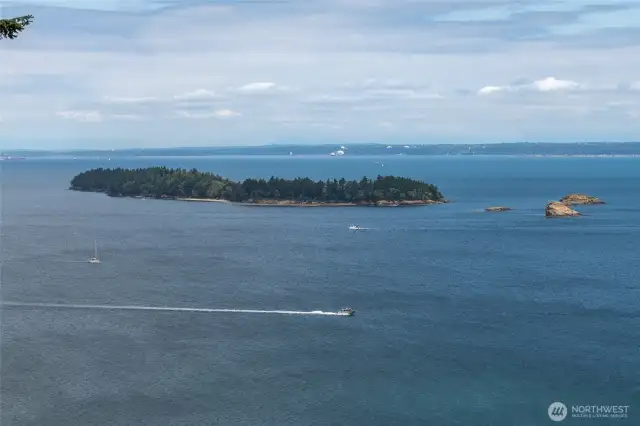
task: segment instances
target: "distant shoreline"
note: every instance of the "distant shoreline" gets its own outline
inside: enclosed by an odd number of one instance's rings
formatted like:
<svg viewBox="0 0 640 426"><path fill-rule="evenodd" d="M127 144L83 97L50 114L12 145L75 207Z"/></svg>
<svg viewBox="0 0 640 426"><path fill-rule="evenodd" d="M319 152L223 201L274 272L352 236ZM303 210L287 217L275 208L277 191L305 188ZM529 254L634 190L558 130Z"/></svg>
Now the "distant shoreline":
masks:
<svg viewBox="0 0 640 426"><path fill-rule="evenodd" d="M232 203L230 201L222 199L202 198L185 198L182 197L178 198L164 198L166 200L180 201L195 202L215 202L228 204ZM148 198L156 199L157 198L149 197L145 197Z"/></svg>
<svg viewBox="0 0 640 426"><path fill-rule="evenodd" d="M581 141L563 142L490 142L420 144L390 143L350 143L346 140L328 144L280 144L245 146L191 146L119 148L73 149L48 150L42 149L21 149L5 150L0 153L6 157L61 157L103 159L129 158L134 157L160 158L164 157L253 156L264 157L275 156L279 157L316 156L337 159L366 155L371 156L493 156L519 156L566 157L640 157L640 141L614 142L585 142Z"/></svg>
<svg viewBox="0 0 640 426"><path fill-rule="evenodd" d="M338 161L338 159L352 159L357 158L364 159L371 158L388 160L395 158L482 158L578 158L640 158L640 154L533 154L501 153L481 154L483 153L464 154L420 153L405 153L391 154L369 153L356 153L337 157L319 153L304 153L291 156L277 153L240 153L236 154L216 153L214 154L188 155L173 154L169 155L116 155L112 156L104 155L100 156L79 154L75 156L65 155L36 155L19 159L0 159L0 161L14 162L28 160L73 160L77 161L88 160L99 160L140 159L170 159L174 158L205 159L228 158L283 158L292 159L301 158L324 159Z"/></svg>

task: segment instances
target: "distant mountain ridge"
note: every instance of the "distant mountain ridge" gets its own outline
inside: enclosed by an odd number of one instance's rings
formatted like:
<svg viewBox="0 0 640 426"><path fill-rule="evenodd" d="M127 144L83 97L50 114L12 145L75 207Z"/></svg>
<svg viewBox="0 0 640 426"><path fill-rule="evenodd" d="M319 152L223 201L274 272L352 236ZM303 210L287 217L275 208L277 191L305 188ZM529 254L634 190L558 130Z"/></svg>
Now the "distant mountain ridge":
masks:
<svg viewBox="0 0 640 426"><path fill-rule="evenodd" d="M640 156L640 142L587 142L565 143L524 143L466 144L346 144L300 145L276 145L221 147L136 148L105 150L16 150L2 152L4 155L37 156L111 157L150 156L199 156L222 155L328 155L344 147L345 156L364 155L502 155L555 156Z"/></svg>

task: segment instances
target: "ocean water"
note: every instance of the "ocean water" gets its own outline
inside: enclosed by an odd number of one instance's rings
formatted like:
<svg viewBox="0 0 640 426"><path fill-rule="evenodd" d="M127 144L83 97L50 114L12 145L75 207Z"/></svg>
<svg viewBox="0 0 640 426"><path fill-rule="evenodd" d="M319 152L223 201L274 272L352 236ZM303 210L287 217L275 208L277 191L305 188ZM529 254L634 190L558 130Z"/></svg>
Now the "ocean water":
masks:
<svg viewBox="0 0 640 426"><path fill-rule="evenodd" d="M235 313L78 310L2 306L0 421L3 426L136 425L368 425L552 425L546 410L554 400L570 405L629 405L628 419L566 419L562 424L640 424L640 158L394 157L323 158L273 157L74 159L38 159L2 163L2 301L11 302L155 306L265 310L334 311L348 305L358 310L354 317ZM123 199L65 190L77 172L94 167L143 167L152 165L195 167L233 178L281 176L339 177L356 178L386 174L406 175L436 184L453 203L416 208L262 208L219 204ZM605 199L607 205L579 207L586 216L573 219L545 219L544 204L570 192L585 192ZM488 214L480 211L493 204L514 207L512 212ZM93 253L93 241L97 239L102 265L82 262ZM346 229L351 222L371 229L355 233Z"/></svg>

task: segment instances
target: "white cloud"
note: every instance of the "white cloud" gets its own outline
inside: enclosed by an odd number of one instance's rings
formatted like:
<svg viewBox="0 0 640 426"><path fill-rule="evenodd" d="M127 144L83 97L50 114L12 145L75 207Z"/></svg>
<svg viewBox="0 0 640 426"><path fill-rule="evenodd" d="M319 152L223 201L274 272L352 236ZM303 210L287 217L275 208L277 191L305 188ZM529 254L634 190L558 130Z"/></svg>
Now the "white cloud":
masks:
<svg viewBox="0 0 640 426"><path fill-rule="evenodd" d="M553 77L549 77L542 80L534 81L533 86L538 90L544 92L555 91L568 90L578 88L579 84L573 81L567 80L559 80Z"/></svg>
<svg viewBox="0 0 640 426"><path fill-rule="evenodd" d="M82 122L92 122L96 123L98 122L102 122L104 119L103 115L98 111L87 111L67 110L56 112L56 115L65 119L75 120Z"/></svg>
<svg viewBox="0 0 640 426"><path fill-rule="evenodd" d="M254 82L242 86L238 88L238 91L246 93L251 93L264 92L272 90L276 87L276 84L272 82Z"/></svg>
<svg viewBox="0 0 640 426"><path fill-rule="evenodd" d="M486 95L503 91L508 89L508 87L496 86L486 86L479 89L478 94L482 95Z"/></svg>
<svg viewBox="0 0 640 426"><path fill-rule="evenodd" d="M219 118L229 118L238 117L242 115L238 112L227 109L223 109L215 111L214 115Z"/></svg>
<svg viewBox="0 0 640 426"><path fill-rule="evenodd" d="M242 94L248 95L249 94L253 95L264 94L287 94L292 93L296 90L290 87L277 84L273 82L252 82L230 90L233 92L236 92Z"/></svg>
<svg viewBox="0 0 640 426"><path fill-rule="evenodd" d="M136 121L140 121L144 120L144 117L140 116L141 115L129 114L114 114L109 117L110 119L119 120Z"/></svg>
<svg viewBox="0 0 640 426"><path fill-rule="evenodd" d="M206 89L198 89L193 91L177 95L174 95L173 99L180 100L190 100L207 99L211 99L219 96L214 92Z"/></svg>
<svg viewBox="0 0 640 426"><path fill-rule="evenodd" d="M158 99L154 97L123 97L103 96L103 102L111 104L138 104L150 102L154 102Z"/></svg>
<svg viewBox="0 0 640 426"><path fill-rule="evenodd" d="M444 97L437 93L421 92L417 90L406 88L408 89L384 89L370 90L366 92L366 96L373 98L382 98L411 99L441 99Z"/></svg>
<svg viewBox="0 0 640 426"><path fill-rule="evenodd" d="M489 95L504 92L531 91L545 92L560 91L564 91L581 88L581 85L571 80L560 80L553 77L548 77L543 79L537 80L530 83L506 85L504 86L485 86L478 90L478 95Z"/></svg>
<svg viewBox="0 0 640 426"><path fill-rule="evenodd" d="M195 111L177 110L176 113L178 117L190 119L205 119L209 118L228 119L242 116L240 113L229 109L220 109L213 111Z"/></svg>

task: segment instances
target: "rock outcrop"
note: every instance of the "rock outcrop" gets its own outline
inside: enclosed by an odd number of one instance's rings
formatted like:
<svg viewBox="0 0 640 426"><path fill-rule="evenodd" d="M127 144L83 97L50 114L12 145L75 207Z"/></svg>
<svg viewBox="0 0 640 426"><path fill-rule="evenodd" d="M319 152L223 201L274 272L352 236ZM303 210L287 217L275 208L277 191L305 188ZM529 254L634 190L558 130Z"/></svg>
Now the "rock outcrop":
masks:
<svg viewBox="0 0 640 426"><path fill-rule="evenodd" d="M561 198L559 201L564 204L569 206L572 205L579 205L600 204L605 204L604 202L596 197L591 196L583 194L576 193L572 193Z"/></svg>
<svg viewBox="0 0 640 426"><path fill-rule="evenodd" d="M545 217L569 217L580 216L581 214L567 206L564 202L554 201L547 204L545 208Z"/></svg>
<svg viewBox="0 0 640 426"><path fill-rule="evenodd" d="M503 212L512 210L512 208L501 206L494 206L496 207L491 207L485 208L485 212Z"/></svg>

